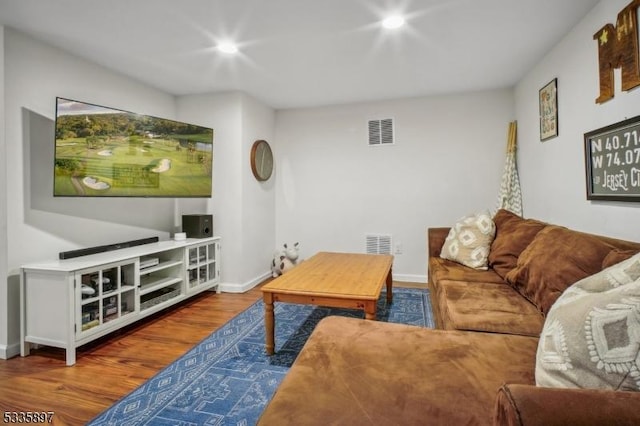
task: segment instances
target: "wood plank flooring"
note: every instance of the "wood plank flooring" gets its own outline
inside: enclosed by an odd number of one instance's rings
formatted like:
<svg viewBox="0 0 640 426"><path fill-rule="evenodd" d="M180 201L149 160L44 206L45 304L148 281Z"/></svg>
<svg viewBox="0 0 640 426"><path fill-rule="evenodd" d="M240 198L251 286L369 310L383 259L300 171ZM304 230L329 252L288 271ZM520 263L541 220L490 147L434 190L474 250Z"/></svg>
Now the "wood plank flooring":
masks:
<svg viewBox="0 0 640 426"><path fill-rule="evenodd" d="M65 366L65 351L57 348L44 348L33 350L28 357L17 357L7 360L0 360L0 415L13 411L54 412L52 425L83 425L182 355L207 336L262 297L259 285L248 292L240 294L206 292L154 316L77 349L77 363L71 367ZM396 283L404 287L425 287L425 284Z"/></svg>

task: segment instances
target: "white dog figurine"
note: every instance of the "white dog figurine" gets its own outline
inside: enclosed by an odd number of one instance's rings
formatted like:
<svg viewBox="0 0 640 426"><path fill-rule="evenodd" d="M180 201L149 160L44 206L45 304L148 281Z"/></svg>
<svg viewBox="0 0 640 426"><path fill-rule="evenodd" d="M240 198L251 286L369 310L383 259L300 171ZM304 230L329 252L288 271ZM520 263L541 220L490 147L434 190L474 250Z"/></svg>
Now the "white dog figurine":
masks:
<svg viewBox="0 0 640 426"><path fill-rule="evenodd" d="M296 266L298 262L299 252L299 244L297 241L292 247L288 247L288 245L284 243L284 250L278 251L275 254L271 264L272 276L275 278L291 269Z"/></svg>

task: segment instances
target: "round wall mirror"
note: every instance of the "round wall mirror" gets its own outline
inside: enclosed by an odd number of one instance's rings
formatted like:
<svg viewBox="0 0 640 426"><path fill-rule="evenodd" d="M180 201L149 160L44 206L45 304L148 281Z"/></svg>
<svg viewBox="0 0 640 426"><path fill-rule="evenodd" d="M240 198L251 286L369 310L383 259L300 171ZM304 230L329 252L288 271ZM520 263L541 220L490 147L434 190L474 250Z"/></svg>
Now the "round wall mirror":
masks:
<svg viewBox="0 0 640 426"><path fill-rule="evenodd" d="M258 140L254 142L251 151L250 158L252 171L255 177L259 181L265 181L269 179L273 170L273 155L270 147L267 141L263 140Z"/></svg>

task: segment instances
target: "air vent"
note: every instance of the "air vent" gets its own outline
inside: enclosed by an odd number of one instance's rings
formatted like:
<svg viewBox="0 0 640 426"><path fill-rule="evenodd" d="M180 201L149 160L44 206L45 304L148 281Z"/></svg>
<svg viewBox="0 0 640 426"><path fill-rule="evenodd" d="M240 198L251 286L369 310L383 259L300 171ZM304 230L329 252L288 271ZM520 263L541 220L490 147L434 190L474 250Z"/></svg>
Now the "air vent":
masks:
<svg viewBox="0 0 640 426"><path fill-rule="evenodd" d="M389 118L388 119L372 120L368 121L369 135L369 145L373 146L390 145L394 143L393 119Z"/></svg>
<svg viewBox="0 0 640 426"><path fill-rule="evenodd" d="M366 236L366 254L391 254L392 243L392 239L391 235L370 234Z"/></svg>

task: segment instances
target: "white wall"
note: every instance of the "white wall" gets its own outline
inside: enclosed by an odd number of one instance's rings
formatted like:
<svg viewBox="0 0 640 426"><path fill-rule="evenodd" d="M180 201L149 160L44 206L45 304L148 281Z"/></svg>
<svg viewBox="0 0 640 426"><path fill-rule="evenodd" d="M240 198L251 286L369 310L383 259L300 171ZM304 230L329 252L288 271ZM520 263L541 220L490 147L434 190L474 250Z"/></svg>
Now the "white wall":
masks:
<svg viewBox="0 0 640 426"><path fill-rule="evenodd" d="M321 250L336 251L365 252L365 234L391 234L395 244L401 243L403 253L395 256L394 279L408 281L426 281L426 228L433 226L449 226L459 217L478 210L494 208L505 158L508 124L513 118L513 95L511 89L437 97L416 98L317 108L278 111L276 122L276 240L278 244L300 241L302 258ZM394 118L396 145L370 148L367 144L369 119Z"/></svg>
<svg viewBox="0 0 640 426"><path fill-rule="evenodd" d="M175 97L76 57L8 28L2 45L0 68L4 76L1 117L6 123L2 137L0 152L6 160L6 175L12 177L9 187L1 177L2 198L0 212L3 233L0 239L0 270L9 280L0 284L0 315L0 358L17 353L19 336L18 273L20 265L57 256L62 251L153 236L165 239L180 229L182 213L212 213L214 217L214 233L223 237L222 264L223 284L231 291L241 291L252 286L267 275L274 245L275 218L273 181L258 185L252 176L249 165L249 152L254 139L273 137L275 112L251 97L240 93ZM214 128L214 196L210 199L94 199L53 198L52 193L55 99L60 96L167 118L173 118Z"/></svg>
<svg viewBox="0 0 640 426"><path fill-rule="evenodd" d="M214 213L214 232L223 238L222 262L223 282L233 291L244 290L266 276L274 242L275 225L273 184L257 185L250 172L248 154L253 138L271 138L274 130L274 111L242 93L183 97L179 99L83 60L12 30L7 30L3 54L6 85L3 107L6 103L6 141L6 174L13 177L1 202L11 201L4 224L10 231L2 237L10 249L2 257L9 279L0 288L1 301L8 306L0 320L0 329L9 331L7 336L0 334L0 356L5 357L17 353L19 336L18 271L21 264L54 257L61 251L152 236L166 239L179 228L182 213ZM51 178L53 174L53 132L56 95L167 118L174 118L214 128L214 195L211 200L167 199L61 199L52 197Z"/></svg>
<svg viewBox="0 0 640 426"><path fill-rule="evenodd" d="M153 236L167 237L173 220L175 206L173 200L93 199L54 199L52 195L53 157L53 122L55 114L55 97L60 96L171 118L175 115L175 101L173 97L126 78L7 28L4 39L4 87L6 159L6 173L11 182L6 186L7 214L7 282L0 283L0 294L8 296L8 310L1 310L0 323L7 330L8 355L15 354L18 349L19 333L18 274L20 265L33 261L56 257L62 251ZM131 211L142 212L136 219ZM38 180L44 176L45 180L40 186Z"/></svg>
<svg viewBox="0 0 640 426"><path fill-rule="evenodd" d="M270 257L273 253L275 228L273 179L263 184L258 183L250 172L249 153L255 139L271 139L274 131L275 111L244 93L232 93L180 96L177 103L180 116L197 120L214 128L214 195L211 208L214 224L214 232L222 237L222 291L237 292L246 290L264 279L269 269Z"/></svg>
<svg viewBox="0 0 640 426"><path fill-rule="evenodd" d="M603 0L518 84L515 91L516 111L519 128L519 147L518 158L522 189L525 216L537 218L577 229L631 240L640 241L640 203L591 201L586 200L586 187L583 134L640 114L640 88L627 92L621 92L619 72L616 76L616 93L613 99L603 104L596 104L595 100L599 94L598 47L593 35L608 22L615 25L618 12L629 4L629 0ZM538 107L538 90L556 76L558 81L559 136L545 142L539 142Z"/></svg>
<svg viewBox="0 0 640 426"><path fill-rule="evenodd" d="M214 95L198 95L182 96L177 99L177 104L181 119L188 117L214 129L214 142L213 195L208 213L213 214L213 232L222 238L223 246L221 252L222 271L221 280L225 282L240 282L240 269L234 266L233 262L240 257L240 243L236 234L241 227L242 223L239 211L241 199L241 182L240 177L241 171L237 168L240 163L241 149L239 142L241 135L241 94L236 92Z"/></svg>
<svg viewBox="0 0 640 426"><path fill-rule="evenodd" d="M7 201L6 192L7 188L6 173L6 166L7 162L5 138L5 118L4 73L4 35L5 31L4 27L0 25L0 312L8 312L8 285L6 277L8 276L7 269L8 250L7 233ZM7 358L8 330L7 319L7 315L0 315L0 358Z"/></svg>
<svg viewBox="0 0 640 426"><path fill-rule="evenodd" d="M240 93L175 97L89 62L8 28L3 34L0 69L4 76L1 116L6 125L0 150L6 160L6 176L11 176L11 185L5 185L4 177L0 177L2 234L0 238L0 272L9 279L0 283L0 309L0 336L0 357L5 358L19 353L19 267L26 263L55 257L62 251L153 236L167 239L180 228L182 214L211 212L214 216L214 233L223 237L222 264L223 290L240 291L249 288L267 275L274 245L275 219L273 183L257 184L249 171L249 151L254 139L271 139L274 132L275 111L250 97ZM55 102L56 95L166 118L173 118L214 128L214 196L210 199L99 199L53 198L52 191Z"/></svg>
<svg viewBox="0 0 640 426"><path fill-rule="evenodd" d="M167 237L173 220L174 201L163 199L98 199L56 198L52 197L53 156L53 136L42 129L48 121L52 127L55 114L55 97L60 96L170 118L175 117L175 101L173 97L42 43L10 29L5 38L5 78L7 158L7 175L11 177L11 184L7 190L7 199L11 201L8 211L9 243L9 273L16 273L21 263L57 256L58 252L85 246L111 243L156 235ZM39 179L39 169L49 167L52 174L38 187L39 195L34 201L31 185L33 179ZM139 218L134 218L130 211L141 211ZM106 210L112 217L103 217Z"/></svg>
<svg viewBox="0 0 640 426"><path fill-rule="evenodd" d="M270 275L270 266L276 246L275 239L275 175L265 182L258 182L253 175L250 165L250 154L253 143L257 140L263 139L270 143L273 150L274 142L276 111L247 95L243 95L242 102L242 149L240 169L243 188L241 237L243 246L238 262L243 274L241 282L246 284L238 291L243 290L260 282Z"/></svg>

